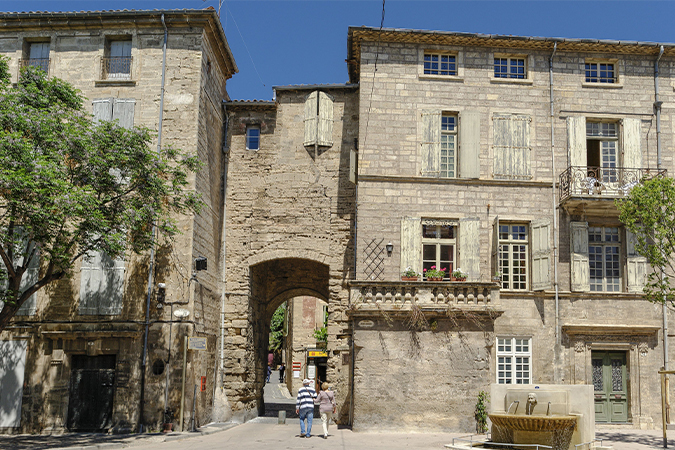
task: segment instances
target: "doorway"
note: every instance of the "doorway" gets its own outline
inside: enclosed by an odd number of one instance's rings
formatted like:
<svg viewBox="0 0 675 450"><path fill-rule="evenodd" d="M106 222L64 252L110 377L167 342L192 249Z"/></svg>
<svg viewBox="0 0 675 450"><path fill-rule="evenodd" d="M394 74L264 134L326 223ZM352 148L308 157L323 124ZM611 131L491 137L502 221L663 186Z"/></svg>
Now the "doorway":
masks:
<svg viewBox="0 0 675 450"><path fill-rule="evenodd" d="M595 420L599 423L624 423L628 421L627 370L626 366L627 354L621 351L592 351L592 375L594 388Z"/></svg>
<svg viewBox="0 0 675 450"><path fill-rule="evenodd" d="M115 355L90 356L73 354L70 385L70 398L68 412L67 429L74 431L101 431L109 429L112 425L112 415L114 392L115 370Z"/></svg>

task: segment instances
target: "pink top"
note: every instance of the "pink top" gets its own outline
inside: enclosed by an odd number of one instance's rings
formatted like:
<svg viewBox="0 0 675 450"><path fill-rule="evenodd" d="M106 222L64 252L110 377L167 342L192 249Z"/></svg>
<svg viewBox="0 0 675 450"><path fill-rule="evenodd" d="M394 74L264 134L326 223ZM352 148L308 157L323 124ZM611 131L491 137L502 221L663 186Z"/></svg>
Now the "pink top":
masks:
<svg viewBox="0 0 675 450"><path fill-rule="evenodd" d="M316 402L320 404L319 408L320 412L331 412L334 408L336 404L335 402L334 393L331 391L323 391L323 390L319 392Z"/></svg>

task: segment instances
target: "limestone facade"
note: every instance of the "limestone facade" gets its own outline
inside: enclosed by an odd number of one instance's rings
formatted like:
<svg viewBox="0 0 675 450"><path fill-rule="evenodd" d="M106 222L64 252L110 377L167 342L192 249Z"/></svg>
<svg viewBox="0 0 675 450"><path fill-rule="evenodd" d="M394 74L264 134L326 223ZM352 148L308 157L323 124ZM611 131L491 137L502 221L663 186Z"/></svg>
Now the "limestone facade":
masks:
<svg viewBox="0 0 675 450"><path fill-rule="evenodd" d="M50 75L66 80L82 92L87 110L92 113L93 102L110 99L132 103L130 125L144 126L158 134L161 116L161 144L173 146L200 157L204 167L190 179L190 188L200 193L206 205L198 216L177 217L182 233L172 245L160 240L152 262L149 255L129 256L125 263L121 314L85 315L79 310L81 266L74 267L73 276L38 293L34 314L15 317L11 327L1 333L1 341L27 341L20 425L2 429L7 432L59 431L90 428L122 432L161 428L165 406L175 411L174 427L185 428L190 421L195 385L199 385L195 401L196 425L207 423L223 410L222 389L216 389L217 362L220 331L223 198L223 100L227 100L226 80L238 71L215 10L188 11L118 11L67 13L13 13L0 15L0 54L9 58L12 81L16 82L21 64L35 64L32 47L47 45L46 61L40 62ZM106 378L101 383L111 394L106 407L99 408L83 395L82 378L92 375ZM186 355L186 369L183 374L183 344L186 337L206 337L207 351L189 350ZM209 267L192 278L195 257L207 257ZM90 423L80 417L88 414L110 416L99 423ZM172 312L183 307L190 315L178 320ZM147 322L147 356L142 361ZM166 70L162 74L166 30ZM126 45L121 57L114 61L115 52ZM153 267L152 284L148 287L150 263ZM185 395L180 395L185 376ZM140 417L142 394L144 417ZM146 304L150 312L146 323Z"/></svg>

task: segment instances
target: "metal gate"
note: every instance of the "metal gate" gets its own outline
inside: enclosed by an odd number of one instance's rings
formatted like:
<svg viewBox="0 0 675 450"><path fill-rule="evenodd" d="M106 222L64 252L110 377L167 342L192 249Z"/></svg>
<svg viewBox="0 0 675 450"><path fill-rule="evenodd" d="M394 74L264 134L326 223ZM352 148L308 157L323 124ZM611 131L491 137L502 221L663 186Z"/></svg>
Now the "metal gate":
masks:
<svg viewBox="0 0 675 450"><path fill-rule="evenodd" d="M627 422L628 418L626 352L592 351L592 370L595 399L595 422Z"/></svg>
<svg viewBox="0 0 675 450"><path fill-rule="evenodd" d="M114 393L115 367L115 355L92 356L80 355L73 355L70 386L70 398L68 412L67 429L75 431L104 431L112 426L112 412Z"/></svg>

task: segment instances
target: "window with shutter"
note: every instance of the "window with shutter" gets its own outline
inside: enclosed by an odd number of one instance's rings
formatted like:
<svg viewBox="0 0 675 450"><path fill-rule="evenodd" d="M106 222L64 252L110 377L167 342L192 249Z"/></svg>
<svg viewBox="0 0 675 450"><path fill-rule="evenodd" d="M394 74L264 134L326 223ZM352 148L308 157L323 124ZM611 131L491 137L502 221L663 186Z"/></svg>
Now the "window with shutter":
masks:
<svg viewBox="0 0 675 450"><path fill-rule="evenodd" d="M528 290L529 241L528 228L526 224L508 223L499 223L499 269L502 275L502 288L508 290Z"/></svg>
<svg viewBox="0 0 675 450"><path fill-rule="evenodd" d="M103 61L103 68L102 79L117 79L119 80L130 79L131 73L131 65L132 59L131 54L132 44L132 40L130 39L112 40L108 41L108 56Z"/></svg>
<svg viewBox="0 0 675 450"><path fill-rule="evenodd" d="M459 117L460 122L459 157L459 176L463 178L480 178L480 113L476 111L462 111Z"/></svg>
<svg viewBox="0 0 675 450"><path fill-rule="evenodd" d="M48 73L49 71L49 65L50 59L49 55L50 51L50 42L31 42L29 45L27 58L23 65L26 65L39 68Z"/></svg>
<svg viewBox="0 0 675 450"><path fill-rule="evenodd" d="M551 222L546 218L541 220L536 220L531 222L532 249L532 290L542 290L551 288L550 267L551 269Z"/></svg>
<svg viewBox="0 0 675 450"><path fill-rule="evenodd" d="M647 259L638 253L635 248L636 238L633 233L626 229L626 248L627 252L626 265L626 288L627 292L636 293L643 293L647 280L647 276L648 264Z"/></svg>
<svg viewBox="0 0 675 450"><path fill-rule="evenodd" d="M468 279L474 281L480 279L480 241L479 237L480 231L480 218L464 218L459 221L459 265L463 272L468 274Z"/></svg>
<svg viewBox="0 0 675 450"><path fill-rule="evenodd" d="M499 179L531 179L530 160L530 116L519 114L500 114L494 114L493 121L494 176Z"/></svg>
<svg viewBox="0 0 675 450"><path fill-rule="evenodd" d="M305 101L304 114L304 146L312 146L331 147L333 144L333 107L334 99L329 95L324 92L319 91L315 91L308 95Z"/></svg>
<svg viewBox="0 0 675 450"><path fill-rule="evenodd" d="M422 252L423 276L430 269L442 270L445 269L445 279L449 279L451 272L456 268L455 264L456 256L456 222L435 220L422 220Z"/></svg>
<svg viewBox="0 0 675 450"><path fill-rule="evenodd" d="M421 149L421 176L440 177L440 158L441 136L441 122L442 112L437 110L431 111L424 111L421 115L422 136Z"/></svg>
<svg viewBox="0 0 675 450"><path fill-rule="evenodd" d="M84 315L118 315L122 312L123 300L123 286L125 267L125 261L121 258L113 260L103 252L92 252L82 259L80 287L80 295L79 314Z"/></svg>
<svg viewBox="0 0 675 450"><path fill-rule="evenodd" d="M590 282L589 249L588 234L589 230L587 222L570 222L570 229L571 265L571 290L578 292L586 292L590 291Z"/></svg>
<svg viewBox="0 0 675 450"><path fill-rule="evenodd" d="M401 219L401 240L400 249L401 253L400 270L402 273L409 267L418 273L422 273L421 261L422 243L421 238L422 228L421 219L413 217L405 217Z"/></svg>

